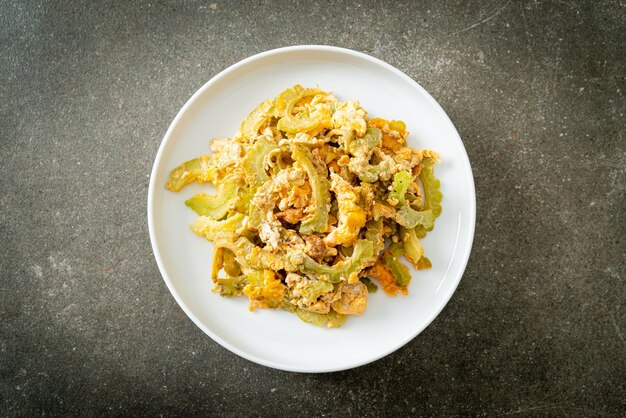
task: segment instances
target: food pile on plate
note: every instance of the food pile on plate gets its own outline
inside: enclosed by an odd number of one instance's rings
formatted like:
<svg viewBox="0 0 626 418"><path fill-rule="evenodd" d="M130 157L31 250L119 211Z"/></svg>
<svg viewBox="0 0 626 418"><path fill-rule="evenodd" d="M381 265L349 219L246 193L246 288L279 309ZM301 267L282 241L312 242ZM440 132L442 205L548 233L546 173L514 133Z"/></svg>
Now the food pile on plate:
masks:
<svg viewBox="0 0 626 418"><path fill-rule="evenodd" d="M190 227L196 234L214 243L215 247L211 277L217 294L228 297L244 295L250 299L250 308L283 309L295 313L306 322L331 327L341 326L348 315L359 315L366 309L368 293L376 291L378 283L388 295L407 294L412 274L400 260L402 256L417 270L431 267L419 241L432 229L441 209L440 185L432 171L439 158L434 151L408 148L406 124L398 120L370 119L357 101L339 101L329 92L297 85L261 104L249 114L233 138L214 138L210 147L213 152L186 162L173 170L165 186L174 192L193 182L210 182L218 188L215 195L199 193L185 203L200 216Z"/></svg>

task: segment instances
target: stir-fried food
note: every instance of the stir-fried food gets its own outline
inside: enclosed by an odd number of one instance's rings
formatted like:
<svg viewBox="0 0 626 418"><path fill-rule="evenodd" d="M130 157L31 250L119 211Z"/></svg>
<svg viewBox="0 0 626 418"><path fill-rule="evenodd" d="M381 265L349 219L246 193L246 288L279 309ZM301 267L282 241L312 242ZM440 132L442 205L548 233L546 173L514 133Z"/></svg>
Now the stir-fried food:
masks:
<svg viewBox="0 0 626 418"><path fill-rule="evenodd" d="M388 295L407 294L411 275L401 256L418 270L431 266L420 243L441 212L440 184L432 172L438 156L434 151L408 148L406 124L398 120L370 119L357 101L339 101L330 93L297 85L284 91L274 99L265 101L249 114L234 137L213 139L210 153L186 162L172 171L165 187L176 192L193 181L213 183L217 189L216 195L199 193L185 203L200 216L190 227L194 232L215 244L212 273L213 291L222 296L248 296L251 308L284 309L295 313L306 322L333 327L342 325L347 315L359 315L365 310L369 293L377 290L374 278Z"/></svg>

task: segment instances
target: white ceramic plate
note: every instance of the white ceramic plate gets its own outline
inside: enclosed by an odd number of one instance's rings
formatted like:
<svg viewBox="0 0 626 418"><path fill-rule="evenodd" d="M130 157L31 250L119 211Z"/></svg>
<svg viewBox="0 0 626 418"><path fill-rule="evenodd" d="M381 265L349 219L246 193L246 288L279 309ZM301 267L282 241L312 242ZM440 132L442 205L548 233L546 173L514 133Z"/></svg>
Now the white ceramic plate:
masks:
<svg viewBox="0 0 626 418"><path fill-rule="evenodd" d="M148 218L152 247L163 278L178 303L195 324L222 346L247 359L273 368L302 372L327 372L357 367L387 355L416 337L443 309L460 281L470 253L475 226L475 192L470 164L460 137L442 108L423 88L405 74L386 63L367 55L350 50L324 46L298 46L268 51L243 60L220 73L198 90L181 109L169 128L160 146L152 172L148 198ZM380 291L370 296L366 312L359 317L350 317L340 329L319 328L303 322L295 315L279 310L248 310L247 298L223 298L211 292L210 271L213 245L194 235L187 226L197 217L183 202L208 186L193 184L176 194L163 188L170 171L182 162L207 152L210 138L233 136L245 116L262 101L275 96L284 89L298 83L304 86L316 86L333 93L341 100L358 100L370 116L404 120L410 133L409 142L412 147L433 149L440 153L443 162L435 170L442 183L443 212L436 222L435 229L423 241L425 252L432 262L432 269L413 273L409 296L390 297Z"/></svg>

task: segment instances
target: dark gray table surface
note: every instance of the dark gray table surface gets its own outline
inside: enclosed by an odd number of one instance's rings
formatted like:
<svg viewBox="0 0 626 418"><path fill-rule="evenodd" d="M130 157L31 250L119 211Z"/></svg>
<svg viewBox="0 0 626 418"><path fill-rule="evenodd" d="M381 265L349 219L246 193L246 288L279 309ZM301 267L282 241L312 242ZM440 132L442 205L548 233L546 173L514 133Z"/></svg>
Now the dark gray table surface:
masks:
<svg viewBox="0 0 626 418"><path fill-rule="evenodd" d="M0 275L0 382L1 416L65 415L308 416L625 416L626 408L625 166L626 8L622 1L460 1L444 2L200 2L0 2ZM238 357L211 340L185 316L165 286L152 255L147 228L146 203L150 169L162 137L179 108L205 82L232 63L264 50L296 44L329 44L360 50L391 63L423 85L443 106L461 134L473 166L477 195L477 226L472 255L458 290L442 313L420 336L384 359L351 371L314 375L274 371Z"/></svg>

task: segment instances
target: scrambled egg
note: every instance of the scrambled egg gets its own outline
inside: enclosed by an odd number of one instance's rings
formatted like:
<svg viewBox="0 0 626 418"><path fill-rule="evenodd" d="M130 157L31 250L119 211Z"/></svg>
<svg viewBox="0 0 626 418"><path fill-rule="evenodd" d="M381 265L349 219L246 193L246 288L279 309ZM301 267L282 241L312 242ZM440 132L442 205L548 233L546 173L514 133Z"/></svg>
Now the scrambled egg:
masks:
<svg viewBox="0 0 626 418"><path fill-rule="evenodd" d="M192 226L193 232L215 243L216 248L211 276L215 292L223 296L247 295L251 308L282 309L294 312L302 319L317 325L340 326L347 315L360 315L365 311L372 282L363 283L367 277L377 280L387 294L407 294L411 275L399 258L404 255L417 270L431 266L419 242L433 227L435 218L441 213L441 194L432 170L439 157L434 151L413 149L406 145L407 132L405 122L370 117L357 101L339 101L330 93L297 85L260 105L249 114L233 138L214 138L210 147L212 152L184 163L172 171L166 187L175 192L193 181L212 182L218 189L218 195L198 194L185 203L201 216Z"/></svg>

